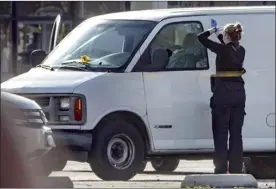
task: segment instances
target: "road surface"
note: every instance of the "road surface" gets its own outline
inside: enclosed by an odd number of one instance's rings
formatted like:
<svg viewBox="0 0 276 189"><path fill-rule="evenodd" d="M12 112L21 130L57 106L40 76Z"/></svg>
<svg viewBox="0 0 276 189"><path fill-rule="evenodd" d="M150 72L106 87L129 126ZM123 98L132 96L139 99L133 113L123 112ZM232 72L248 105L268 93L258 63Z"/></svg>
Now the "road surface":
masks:
<svg viewBox="0 0 276 189"><path fill-rule="evenodd" d="M83 163L73 162L69 161L63 171L57 172L53 172L50 176L69 176L74 184L74 188L108 188L112 187L121 188L174 188L180 188L180 182L184 179L185 175L192 174L208 173L212 173L213 169L212 163L210 160L198 161L185 161L183 159L177 169L173 173L167 174L157 174L151 166L150 163L148 163L144 173L138 174L132 179L128 181L122 182L117 182L111 181L109 182L100 180L91 170L91 169L87 163ZM259 180L259 187L266 188L271 187L275 188L275 180Z"/></svg>

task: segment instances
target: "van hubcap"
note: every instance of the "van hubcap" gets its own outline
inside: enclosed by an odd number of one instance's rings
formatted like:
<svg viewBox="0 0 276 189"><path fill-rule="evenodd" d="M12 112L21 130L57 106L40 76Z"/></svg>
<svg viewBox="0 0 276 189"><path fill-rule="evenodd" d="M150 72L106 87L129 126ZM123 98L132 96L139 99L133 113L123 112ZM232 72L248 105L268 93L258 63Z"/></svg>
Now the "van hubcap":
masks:
<svg viewBox="0 0 276 189"><path fill-rule="evenodd" d="M109 141L107 149L107 156L110 163L114 168L121 170L128 168L132 163L134 159L135 155L135 147L131 139L127 136L123 134L120 134L116 135Z"/></svg>

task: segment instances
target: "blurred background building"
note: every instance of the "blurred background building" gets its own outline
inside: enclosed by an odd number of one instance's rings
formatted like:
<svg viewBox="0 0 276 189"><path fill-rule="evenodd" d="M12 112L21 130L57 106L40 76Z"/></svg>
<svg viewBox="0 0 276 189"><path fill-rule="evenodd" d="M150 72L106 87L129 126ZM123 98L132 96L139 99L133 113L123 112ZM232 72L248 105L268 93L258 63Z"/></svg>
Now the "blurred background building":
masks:
<svg viewBox="0 0 276 189"><path fill-rule="evenodd" d="M39 49L43 49L47 52L53 22L58 14L61 14L62 18L62 25L61 29L60 40L67 34L77 25L83 20L89 17L109 13L123 11L149 9L185 7L220 6L230 6L271 5L275 5L274 1L207 1L134 1L80 1L0 1L0 53L1 75L1 80L3 81L11 77L27 71L30 69L29 60L29 56L32 50Z"/></svg>

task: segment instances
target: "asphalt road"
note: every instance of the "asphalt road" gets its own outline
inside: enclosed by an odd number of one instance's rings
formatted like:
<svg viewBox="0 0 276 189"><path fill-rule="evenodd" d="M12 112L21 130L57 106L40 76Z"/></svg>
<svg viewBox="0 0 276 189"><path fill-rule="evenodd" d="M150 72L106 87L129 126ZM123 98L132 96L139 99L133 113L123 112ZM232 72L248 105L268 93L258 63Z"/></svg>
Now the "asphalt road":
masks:
<svg viewBox="0 0 276 189"><path fill-rule="evenodd" d="M121 188L174 188L180 188L180 184L186 175L192 174L213 173L213 166L210 160L205 160L203 161L181 161L177 169L173 173L169 174L157 174L151 166L149 162L144 173L138 174L132 179L128 181L122 182L107 182L100 179L93 173L91 169L87 163L68 162L64 170L59 172L53 172L50 176L69 176L74 184L74 188L108 188L112 187ZM275 188L275 180L259 180L259 187L264 188Z"/></svg>

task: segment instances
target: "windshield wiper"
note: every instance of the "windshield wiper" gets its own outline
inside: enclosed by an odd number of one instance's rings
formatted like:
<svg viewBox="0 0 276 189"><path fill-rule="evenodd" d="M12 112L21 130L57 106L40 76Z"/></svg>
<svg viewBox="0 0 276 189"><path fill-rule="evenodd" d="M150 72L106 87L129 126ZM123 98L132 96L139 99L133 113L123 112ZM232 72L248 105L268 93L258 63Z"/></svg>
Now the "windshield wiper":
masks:
<svg viewBox="0 0 276 189"><path fill-rule="evenodd" d="M70 61L61 63L61 65L69 65L67 66L74 65L81 65L83 67L90 67L89 64L84 64L84 63L80 61L74 60L75 61Z"/></svg>
<svg viewBox="0 0 276 189"><path fill-rule="evenodd" d="M36 67L40 67L46 69L53 71L54 71L53 67L52 67L48 65L47 65L40 64L36 66Z"/></svg>
<svg viewBox="0 0 276 189"><path fill-rule="evenodd" d="M70 61L61 63L62 66L59 67L59 69L77 69L81 70L86 71L90 70L91 66L90 68L89 64L85 64L80 61L74 60L75 61ZM77 65L77 67L73 66L76 65Z"/></svg>
<svg viewBox="0 0 276 189"><path fill-rule="evenodd" d="M108 72L112 72L112 69L104 67L93 67L93 64L91 67L91 64L87 63L83 63L83 62L76 60L71 60L73 61L69 61L61 63L62 66L58 67L61 69L77 69L85 71L98 71L103 72L101 71ZM97 65L101 66L102 64L102 62L99 62ZM74 66L75 65L77 66Z"/></svg>

